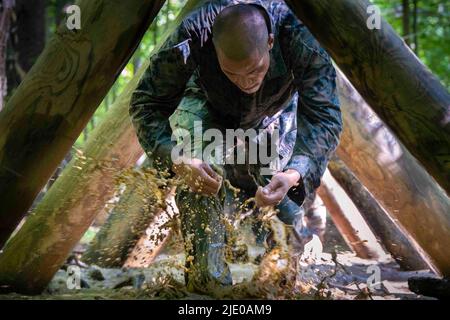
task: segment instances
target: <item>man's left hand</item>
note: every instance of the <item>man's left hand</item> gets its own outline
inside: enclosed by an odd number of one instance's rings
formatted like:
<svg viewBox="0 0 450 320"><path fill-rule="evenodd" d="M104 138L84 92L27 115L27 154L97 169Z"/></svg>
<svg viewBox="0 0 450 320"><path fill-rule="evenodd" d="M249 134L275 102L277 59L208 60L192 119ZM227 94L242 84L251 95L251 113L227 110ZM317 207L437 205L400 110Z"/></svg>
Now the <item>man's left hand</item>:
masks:
<svg viewBox="0 0 450 320"><path fill-rule="evenodd" d="M287 171L278 173L273 176L270 182L267 186L263 187L260 186L257 191L255 197L257 207L262 207L273 206L279 204L283 199L286 195L290 188L297 185L301 177L299 173L295 170L289 169Z"/></svg>

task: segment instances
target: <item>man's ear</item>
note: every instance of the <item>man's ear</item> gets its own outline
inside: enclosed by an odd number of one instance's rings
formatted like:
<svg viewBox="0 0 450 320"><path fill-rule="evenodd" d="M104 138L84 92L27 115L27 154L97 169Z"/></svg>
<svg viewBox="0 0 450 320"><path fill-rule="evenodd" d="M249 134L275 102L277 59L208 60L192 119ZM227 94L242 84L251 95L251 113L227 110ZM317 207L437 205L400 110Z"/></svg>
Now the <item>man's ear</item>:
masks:
<svg viewBox="0 0 450 320"><path fill-rule="evenodd" d="M270 33L268 39L268 43L269 49L270 51L273 47L274 43L274 34L272 33Z"/></svg>

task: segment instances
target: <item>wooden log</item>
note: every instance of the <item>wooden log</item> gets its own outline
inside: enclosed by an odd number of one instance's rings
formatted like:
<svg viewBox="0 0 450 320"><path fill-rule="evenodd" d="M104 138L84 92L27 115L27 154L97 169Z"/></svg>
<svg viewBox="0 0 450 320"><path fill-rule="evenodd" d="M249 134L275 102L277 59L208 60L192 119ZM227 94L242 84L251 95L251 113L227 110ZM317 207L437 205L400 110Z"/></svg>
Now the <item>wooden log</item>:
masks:
<svg viewBox="0 0 450 320"><path fill-rule="evenodd" d="M40 293L63 263L70 252L91 224L96 215L113 195L115 190L115 176L125 168L133 166L143 153L128 116L129 96L136 81L131 83L123 98L110 109L109 113L102 123L92 133L83 152L79 151L67 166L63 172L27 219L16 235L9 240L0 256L0 285L9 290L26 293Z"/></svg>
<svg viewBox="0 0 450 320"><path fill-rule="evenodd" d="M122 169L134 165L143 152L139 144L129 117L129 105L132 93L137 86L139 80L148 65L148 61L140 70L137 75L127 86L122 94L115 102L108 115L102 122L91 134L84 151L74 158L51 188L20 230L8 243L0 256L0 289L34 294L42 291L62 264L73 248L92 222L96 214L112 196L114 191L114 176ZM178 17L178 21L191 10L198 0L190 0ZM167 31L166 36L170 34L172 28Z"/></svg>
<svg viewBox="0 0 450 320"><path fill-rule="evenodd" d="M31 70L0 114L0 225L0 249L31 206L33 201L68 152L79 135L135 50L148 27L165 1L119 0L81 0L78 4L82 13L80 30L69 30L64 22L58 29Z"/></svg>
<svg viewBox="0 0 450 320"><path fill-rule="evenodd" d="M172 226L173 220L178 213L175 202L174 196L174 192L166 199L168 205L166 210L161 210L154 218L148 227L144 236L141 237L125 262L123 266L129 268L145 268L150 266L165 247L174 233L174 229Z"/></svg>
<svg viewBox="0 0 450 320"><path fill-rule="evenodd" d="M344 124L344 129L339 146L336 153L393 219L405 229L432 259L432 263L444 274L450 274L450 257L447 253L450 246L450 199L402 144L398 142L384 124L374 113L363 99L343 76L339 76L338 81Z"/></svg>
<svg viewBox="0 0 450 320"><path fill-rule="evenodd" d="M157 241L149 240L149 236L150 235L146 234L139 239L135 246L123 265L124 268L148 268L155 260L161 252L163 252L174 235L174 230L170 229L159 229L159 235L161 238ZM160 212L163 215L157 215L155 225L150 226L146 231L152 234L153 228L158 228L159 224L158 222L160 218L164 218L165 212L164 211Z"/></svg>
<svg viewBox="0 0 450 320"><path fill-rule="evenodd" d="M442 279L427 277L412 277L408 279L408 286L410 290L418 294L437 298L441 300L450 300L450 279L446 278Z"/></svg>
<svg viewBox="0 0 450 320"><path fill-rule="evenodd" d="M433 271L434 267L429 261L428 257L424 255L423 250L411 239L410 235L389 216L385 210L359 181L343 162L335 156L329 164L328 168L331 174L352 200L365 220L386 249L404 270L418 270L429 269Z"/></svg>
<svg viewBox="0 0 450 320"><path fill-rule="evenodd" d="M373 5L369 0L293 0L286 1L327 51L366 101L406 147L446 191L450 193L450 94L434 75L421 62L387 22L380 17L381 21L380 29L368 29L373 15L370 10Z"/></svg>
<svg viewBox="0 0 450 320"><path fill-rule="evenodd" d="M163 190L159 190L158 181L148 176L140 176L139 175L133 183L127 186L118 203L112 210L106 222L100 229L83 255L81 260L88 264L94 264L106 268L122 267L138 241L145 233L146 229L162 209L165 205L164 201L165 196Z"/></svg>
<svg viewBox="0 0 450 320"><path fill-rule="evenodd" d="M335 225L349 246L355 252L357 256L364 259L383 260L387 258L386 254L374 235L372 231L363 218L358 210L345 192L331 175L327 169L322 179L321 184L318 190L318 194L324 203Z"/></svg>

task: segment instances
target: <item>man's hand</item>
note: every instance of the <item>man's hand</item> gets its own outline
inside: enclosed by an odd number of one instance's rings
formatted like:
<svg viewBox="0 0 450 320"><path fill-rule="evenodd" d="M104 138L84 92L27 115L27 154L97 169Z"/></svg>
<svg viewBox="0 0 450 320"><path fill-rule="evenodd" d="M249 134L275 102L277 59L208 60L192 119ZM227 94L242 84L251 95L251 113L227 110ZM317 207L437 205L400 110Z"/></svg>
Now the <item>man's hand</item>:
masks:
<svg viewBox="0 0 450 320"><path fill-rule="evenodd" d="M217 194L221 186L222 181L222 177L215 172L208 164L199 159L194 159L189 160L177 165L173 165L173 170L177 175L183 179L193 192L200 194L207 195L212 195Z"/></svg>
<svg viewBox="0 0 450 320"><path fill-rule="evenodd" d="M290 188L297 185L301 177L299 173L295 170L289 169L289 170L275 174L268 185L264 187L259 187L257 191L255 196L256 204L259 207L273 206L279 204L286 195Z"/></svg>

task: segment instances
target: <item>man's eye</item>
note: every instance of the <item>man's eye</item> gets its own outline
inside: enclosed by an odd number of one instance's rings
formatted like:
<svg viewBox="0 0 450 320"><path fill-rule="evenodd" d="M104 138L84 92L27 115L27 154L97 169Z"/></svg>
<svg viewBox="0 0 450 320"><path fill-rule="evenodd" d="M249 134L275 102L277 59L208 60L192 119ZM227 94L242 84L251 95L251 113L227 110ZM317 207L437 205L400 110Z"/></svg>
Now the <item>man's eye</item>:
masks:
<svg viewBox="0 0 450 320"><path fill-rule="evenodd" d="M262 73L264 71L263 68L258 68L258 69L252 72L251 75L258 75Z"/></svg>

